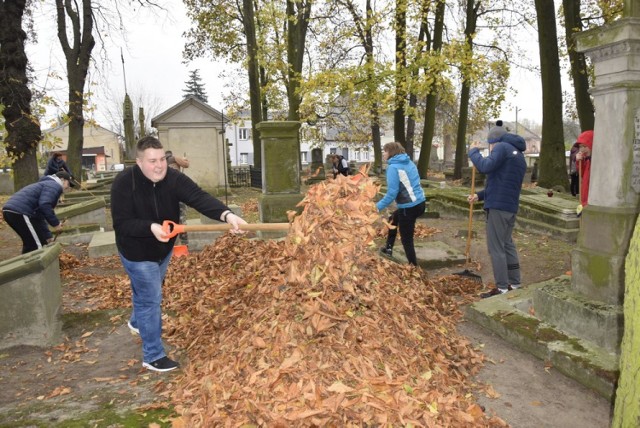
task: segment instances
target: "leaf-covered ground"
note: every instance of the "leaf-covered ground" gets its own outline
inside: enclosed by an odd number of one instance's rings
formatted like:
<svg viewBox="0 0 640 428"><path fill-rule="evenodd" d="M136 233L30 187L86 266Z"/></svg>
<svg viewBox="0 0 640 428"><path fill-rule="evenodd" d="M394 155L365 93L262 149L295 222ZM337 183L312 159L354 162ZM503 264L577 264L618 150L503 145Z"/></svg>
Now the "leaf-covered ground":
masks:
<svg viewBox="0 0 640 428"><path fill-rule="evenodd" d="M181 258L168 275L165 286L166 310L176 315L166 322L170 340L187 353L188 362L181 378L169 394L181 417L173 423L178 426L241 426L246 424L268 426L377 426L382 424L424 426L503 426L501 419L486 417L469 392L468 379L482 363L482 357L456 331L455 324L460 316L458 301L447 294L477 291L478 284L455 277L431 279L419 269L378 258L371 246L381 224L373 202L378 186L365 176L326 181L311 188L302 203L304 211L294 219L289 235L283 241L263 241L227 236L198 254Z"/></svg>

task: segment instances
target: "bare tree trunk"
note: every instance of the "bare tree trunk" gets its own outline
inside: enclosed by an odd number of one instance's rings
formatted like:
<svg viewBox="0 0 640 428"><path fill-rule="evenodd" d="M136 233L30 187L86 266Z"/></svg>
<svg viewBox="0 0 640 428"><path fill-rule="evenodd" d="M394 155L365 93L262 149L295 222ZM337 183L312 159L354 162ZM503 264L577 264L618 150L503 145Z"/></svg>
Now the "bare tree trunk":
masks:
<svg viewBox="0 0 640 428"><path fill-rule="evenodd" d="M458 179L462 178L462 169L467 164L466 159L467 161L466 145L467 147L466 133L468 118L469 103L471 87L469 82L465 79L462 84L458 119L458 125L456 137L454 172L453 178Z"/></svg>
<svg viewBox="0 0 640 428"><path fill-rule="evenodd" d="M302 97L299 90L301 85L301 80L306 38L311 10L311 1L305 1L287 0L286 6L287 14L287 53L289 63L287 92L289 108L288 115L288 120L294 121L298 121L300 118L299 108L302 101Z"/></svg>
<svg viewBox="0 0 640 428"><path fill-rule="evenodd" d="M41 139L41 129L38 121L31 113L30 105L32 94L27 85L28 81L26 74L27 68L27 58L24 47L27 35L22 28L22 21L27 2L23 0L0 1L0 103L4 105L3 113L7 137L4 142L8 156L12 159L14 172L14 188L17 190L38 180L38 172L36 156L37 145Z"/></svg>
<svg viewBox="0 0 640 428"><path fill-rule="evenodd" d="M357 9L352 0L347 0L341 3L347 8L353 19L356 33L360 40L365 51L365 64L367 76L365 91L367 95L367 99L372 101L369 111L371 117L370 122L372 142L374 151L374 161L373 170L377 173L381 173L382 159L379 106L376 95L377 87L375 81L375 62L372 30L370 20L366 18L373 15L371 0L366 0L365 10L365 19L363 20L358 13Z"/></svg>
<svg viewBox="0 0 640 428"><path fill-rule="evenodd" d="M541 146L538 184L542 187L551 188L558 185L568 188L568 174L566 166L563 134L563 121L562 92L556 28L556 18L553 0L535 0L538 26L543 105L542 142Z"/></svg>
<svg viewBox="0 0 640 428"><path fill-rule="evenodd" d="M426 104L421 145L421 149L417 167L421 178L427 178L435 125L436 108L438 101L437 92L435 82L426 98ZM435 24L432 51L440 52L442 47L442 39L444 24L445 1L442 0L437 3L435 14Z"/></svg>
<svg viewBox="0 0 640 428"><path fill-rule="evenodd" d="M463 81L461 89L458 125L456 143L454 170L454 179L458 179L462 178L462 170L465 165L467 143L466 136L467 132L468 116L471 88L471 83L467 75L467 71L463 64L461 71ZM467 55L472 58L474 48L473 39L476 31L478 14L480 3L473 0L467 0L466 12L465 41L468 50Z"/></svg>
<svg viewBox="0 0 640 428"><path fill-rule="evenodd" d="M395 38L396 68L395 72L396 84L395 109L394 112L394 139L404 147L406 146L405 133L405 105L407 92L406 87L406 22L407 0L396 0L395 30L396 34Z"/></svg>
<svg viewBox="0 0 640 428"><path fill-rule="evenodd" d="M255 29L254 4L253 0L243 0L243 10L244 16L243 23L247 45L247 67L251 112L253 149L254 153L254 168L261 169L261 140L259 132L256 127L261 121L262 115L262 101L260 83L259 65L257 59L258 46L257 45Z"/></svg>
<svg viewBox="0 0 640 428"><path fill-rule="evenodd" d="M82 179L82 155L84 122L83 109L84 91L92 50L95 45L93 34L94 21L91 0L82 0L82 7L79 11L77 2L70 0L56 0L57 14L57 25L58 37L65 55L69 90L68 98L69 104L68 114L69 118L69 137L67 151L67 164L78 181ZM68 36L67 17L71 26L72 39L70 42Z"/></svg>
<svg viewBox="0 0 640 428"><path fill-rule="evenodd" d="M428 50L431 45L431 40L429 34L427 19L431 2L427 0L422 2L421 9L421 23L417 40L418 43L424 43L426 38L426 44ZM406 151L412 161L414 158L415 124L415 114L411 114L407 119L406 136ZM416 111L418 97L415 91L409 92L409 99L408 104L411 111ZM412 79L418 79L420 70L417 66L412 73ZM413 61L417 63L424 51L420 50L416 52L416 59Z"/></svg>
<svg viewBox="0 0 640 428"><path fill-rule="evenodd" d="M589 83L587 66L584 54L575 50L575 40L574 36L582 30L583 26L580 14L580 0L563 0L563 6L565 21L565 27L566 41L571 68L577 112L581 130L593 130L595 121L594 109L589 92Z"/></svg>

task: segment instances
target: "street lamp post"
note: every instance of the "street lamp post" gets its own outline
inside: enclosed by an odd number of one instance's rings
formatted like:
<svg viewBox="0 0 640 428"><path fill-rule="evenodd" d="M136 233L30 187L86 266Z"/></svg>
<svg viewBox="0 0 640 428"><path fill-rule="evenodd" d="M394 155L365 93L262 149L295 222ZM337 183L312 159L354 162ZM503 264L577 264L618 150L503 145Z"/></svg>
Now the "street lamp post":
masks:
<svg viewBox="0 0 640 428"><path fill-rule="evenodd" d="M223 168L224 174L225 196L225 205L229 206L228 205L228 186L227 171L227 146L225 130L225 126L226 124L224 116L224 109L222 109L222 123L221 121L222 129L220 132L219 130L219 135L222 135L223 151L223 161L224 165Z"/></svg>

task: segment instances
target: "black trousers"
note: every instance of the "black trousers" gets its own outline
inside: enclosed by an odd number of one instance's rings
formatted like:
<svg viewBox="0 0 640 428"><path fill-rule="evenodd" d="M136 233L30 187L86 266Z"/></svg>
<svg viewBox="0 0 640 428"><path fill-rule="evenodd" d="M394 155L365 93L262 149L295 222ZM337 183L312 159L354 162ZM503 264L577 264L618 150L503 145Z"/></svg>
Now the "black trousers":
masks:
<svg viewBox="0 0 640 428"><path fill-rule="evenodd" d="M44 226L39 219L34 219L27 216L9 211L3 211L3 216L6 223L19 235L23 242L22 254L37 250L47 244L48 235L45 231L47 227L45 223Z"/></svg>
<svg viewBox="0 0 640 428"><path fill-rule="evenodd" d="M396 229L390 229L388 233L387 242L387 248L392 248L399 230L401 236L401 240L408 262L413 265L418 266L414 245L414 236L416 220L425 212L425 201L413 207L407 208L400 208L393 212L388 221L393 225L398 226Z"/></svg>

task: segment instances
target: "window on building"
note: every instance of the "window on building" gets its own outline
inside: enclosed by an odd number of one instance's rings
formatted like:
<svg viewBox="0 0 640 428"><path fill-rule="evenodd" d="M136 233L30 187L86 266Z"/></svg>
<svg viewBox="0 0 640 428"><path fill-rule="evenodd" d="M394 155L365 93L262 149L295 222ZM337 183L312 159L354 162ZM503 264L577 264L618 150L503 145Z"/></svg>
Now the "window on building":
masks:
<svg viewBox="0 0 640 428"><path fill-rule="evenodd" d="M358 162L362 161L361 160L361 150L357 149L359 150L355 150L355 160Z"/></svg>
<svg viewBox="0 0 640 428"><path fill-rule="evenodd" d="M248 140L249 138L249 128L240 128L238 129L239 135L239 139L242 140Z"/></svg>
<svg viewBox="0 0 640 428"><path fill-rule="evenodd" d="M303 151L302 153L301 151L301 163L303 164L307 164L308 162L308 153L307 151Z"/></svg>
<svg viewBox="0 0 640 428"><path fill-rule="evenodd" d="M248 163L248 153L240 153L240 164L243 165L247 165Z"/></svg>
<svg viewBox="0 0 640 428"><path fill-rule="evenodd" d="M364 150L363 152L363 156L362 161L364 162L368 162L370 159L370 154L368 150Z"/></svg>
<svg viewBox="0 0 640 428"><path fill-rule="evenodd" d="M337 152L337 148L330 148L330 154L336 154Z"/></svg>

